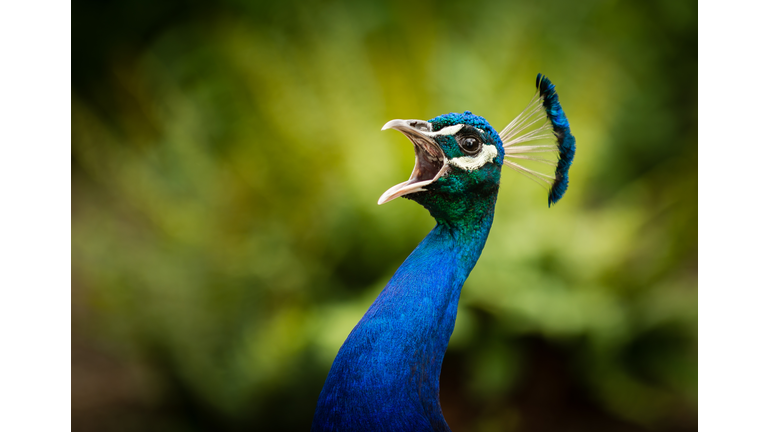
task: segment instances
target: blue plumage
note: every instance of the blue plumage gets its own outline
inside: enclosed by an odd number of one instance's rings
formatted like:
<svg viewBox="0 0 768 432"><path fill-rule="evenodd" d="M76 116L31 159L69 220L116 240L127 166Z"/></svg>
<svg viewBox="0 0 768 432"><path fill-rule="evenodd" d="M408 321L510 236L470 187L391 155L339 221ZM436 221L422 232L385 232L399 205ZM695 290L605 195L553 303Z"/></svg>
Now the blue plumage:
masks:
<svg viewBox="0 0 768 432"><path fill-rule="evenodd" d="M312 431L450 431L443 417L439 401L439 376L445 351L454 326L460 292L464 282L479 256L491 225L493 214L485 214L478 225L470 224L461 229L439 223L405 261L361 320L352 331L337 355L319 399L313 424Z"/></svg>
<svg viewBox="0 0 768 432"><path fill-rule="evenodd" d="M543 105L546 111L547 116L553 127L553 130L558 142L558 161L555 174L555 180L550 189L548 196L548 205L550 206L560 200L566 191L569 182L568 173L574 157L576 148L574 136L570 133L570 125L561 107L558 96L555 90L555 85L545 76L539 73L536 80L536 86L543 99Z"/></svg>
<svg viewBox="0 0 768 432"><path fill-rule="evenodd" d="M561 199L568 185L568 172L575 150L575 142L551 82L540 74L537 78L537 95L526 110L499 134L485 119L470 112L445 114L428 121L414 120L392 120L382 129L397 129L414 143L416 162L410 178L386 191L378 201L382 204L401 196L415 201L425 207L438 223L400 267L348 337L337 354L319 398L311 431L450 431L439 404L439 379L443 358L454 326L461 289L483 250L493 220L502 166L507 165L532 178L550 184L549 205ZM555 177L533 171L505 158L542 161L556 167ZM543 138L550 129L558 139L558 145L519 145ZM550 162L526 154L558 151L558 163ZM544 117L546 124L532 128ZM534 114L543 107L547 114Z"/></svg>

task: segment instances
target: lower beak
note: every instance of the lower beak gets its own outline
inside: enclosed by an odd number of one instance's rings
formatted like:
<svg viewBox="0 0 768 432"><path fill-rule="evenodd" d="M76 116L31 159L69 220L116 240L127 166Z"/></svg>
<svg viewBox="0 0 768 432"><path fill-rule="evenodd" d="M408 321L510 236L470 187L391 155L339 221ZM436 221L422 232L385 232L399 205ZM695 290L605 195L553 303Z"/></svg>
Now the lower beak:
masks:
<svg viewBox="0 0 768 432"><path fill-rule="evenodd" d="M445 156L441 148L434 139L431 123L420 120L389 120L381 130L394 129L400 131L414 144L415 156L415 165L409 179L388 189L378 200L379 205L383 204L401 196L420 191L425 191L424 187L430 184L442 176L448 169Z"/></svg>

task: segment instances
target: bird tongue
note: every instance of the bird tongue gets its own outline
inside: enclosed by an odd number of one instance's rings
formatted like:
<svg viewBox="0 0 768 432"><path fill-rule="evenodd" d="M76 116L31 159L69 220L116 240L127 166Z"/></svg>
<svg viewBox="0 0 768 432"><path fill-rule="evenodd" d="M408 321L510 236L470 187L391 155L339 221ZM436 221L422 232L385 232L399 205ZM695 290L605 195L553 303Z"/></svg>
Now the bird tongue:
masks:
<svg viewBox="0 0 768 432"><path fill-rule="evenodd" d="M414 145L415 155L415 164L409 179L388 189L378 200L379 205L383 204L403 195L424 190L423 188L442 176L448 169L443 152L434 140L429 134L431 130L431 124L418 120L393 120L384 125L382 131L390 128L398 130L411 140Z"/></svg>

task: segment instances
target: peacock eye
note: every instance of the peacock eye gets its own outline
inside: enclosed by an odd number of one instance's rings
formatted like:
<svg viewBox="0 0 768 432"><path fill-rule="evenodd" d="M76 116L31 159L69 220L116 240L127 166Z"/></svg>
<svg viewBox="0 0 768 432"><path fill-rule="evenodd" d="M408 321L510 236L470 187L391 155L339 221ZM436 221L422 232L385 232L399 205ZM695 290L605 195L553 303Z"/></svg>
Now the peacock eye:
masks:
<svg viewBox="0 0 768 432"><path fill-rule="evenodd" d="M474 155L478 153L481 147L479 139L472 137L467 137L460 139L459 144L463 152L468 155Z"/></svg>

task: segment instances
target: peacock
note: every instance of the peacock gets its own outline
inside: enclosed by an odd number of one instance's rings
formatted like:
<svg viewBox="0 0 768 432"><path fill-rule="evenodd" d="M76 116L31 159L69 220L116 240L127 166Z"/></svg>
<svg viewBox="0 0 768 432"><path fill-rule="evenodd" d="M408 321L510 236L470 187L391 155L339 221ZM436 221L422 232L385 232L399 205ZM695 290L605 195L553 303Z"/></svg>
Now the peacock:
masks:
<svg viewBox="0 0 768 432"><path fill-rule="evenodd" d="M568 186L568 174L575 152L575 141L553 85L547 77L537 74L535 95L522 113L498 134L484 118L468 112L443 114L430 120L391 120L381 130L394 129L404 134L414 145L416 161L409 179L388 189L377 202L383 204L400 196L415 201L427 209L436 221L436 225L403 263L349 335L336 356L319 397L311 431L449 431L439 403L439 378L443 359L454 326L461 289L484 248L493 220L502 167L506 165L548 188L548 206L560 200ZM553 176L532 168L532 164L555 169Z"/></svg>

